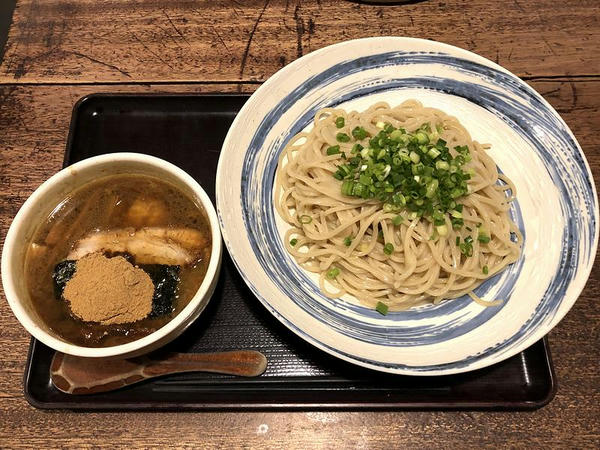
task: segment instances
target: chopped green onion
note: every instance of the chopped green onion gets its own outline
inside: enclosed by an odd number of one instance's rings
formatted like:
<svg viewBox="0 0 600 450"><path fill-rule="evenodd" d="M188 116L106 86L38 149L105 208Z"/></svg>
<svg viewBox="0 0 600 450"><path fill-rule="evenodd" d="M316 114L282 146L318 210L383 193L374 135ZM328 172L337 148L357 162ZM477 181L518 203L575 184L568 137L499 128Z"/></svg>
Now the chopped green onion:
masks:
<svg viewBox="0 0 600 450"><path fill-rule="evenodd" d="M447 225L444 224L436 227L436 230L440 236L445 236L448 234L448 230Z"/></svg>
<svg viewBox="0 0 600 450"><path fill-rule="evenodd" d="M415 136L419 144L425 144L429 143L429 138L426 133L425 133L421 131L419 132L417 132Z"/></svg>
<svg viewBox="0 0 600 450"><path fill-rule="evenodd" d="M472 246L473 240L472 236L466 236L468 237L464 238L464 242L459 244L459 248L462 254L468 257L472 256L473 252L473 248Z"/></svg>
<svg viewBox="0 0 600 450"><path fill-rule="evenodd" d="M460 218L452 218L451 221L453 229L460 229L464 224L464 219Z"/></svg>
<svg viewBox="0 0 600 450"><path fill-rule="evenodd" d="M463 196L466 192L459 188L454 188L450 193L450 195L453 199L456 198Z"/></svg>
<svg viewBox="0 0 600 450"><path fill-rule="evenodd" d="M368 196L368 190L366 186L366 185L359 183L354 183L353 185L352 192L352 196L363 197Z"/></svg>
<svg viewBox="0 0 600 450"><path fill-rule="evenodd" d="M487 275L489 271L489 269L487 265L483 266L482 270L483 274Z"/></svg>
<svg viewBox="0 0 600 450"><path fill-rule="evenodd" d="M351 150L351 153L354 154L358 153L365 148L361 145L362 144L357 143L355 144L354 144Z"/></svg>
<svg viewBox="0 0 600 450"><path fill-rule="evenodd" d="M299 222L302 224L308 224L312 222L312 217L307 215L301 215L299 218Z"/></svg>
<svg viewBox="0 0 600 450"><path fill-rule="evenodd" d="M436 159L441 153L439 150L434 147L427 152L427 155L431 157L432 159Z"/></svg>
<svg viewBox="0 0 600 450"><path fill-rule="evenodd" d="M442 160L438 160L437 162L436 160L436 169L446 171L450 168L448 162Z"/></svg>
<svg viewBox="0 0 600 450"><path fill-rule="evenodd" d="M472 256L473 252L472 244L465 242L464 242L459 245L459 248L462 254L468 257Z"/></svg>
<svg viewBox="0 0 600 450"><path fill-rule="evenodd" d="M335 123L337 128L343 128L345 124L345 119L342 117L338 117L337 119L336 117Z"/></svg>
<svg viewBox="0 0 600 450"><path fill-rule="evenodd" d="M297 244L298 240L296 238L292 238L294 239L291 239L289 243L290 243L291 246L295 246Z"/></svg>
<svg viewBox="0 0 600 450"><path fill-rule="evenodd" d="M394 249L394 248L393 244L389 243L385 244L385 245L383 250L385 254L390 255L393 253Z"/></svg>
<svg viewBox="0 0 600 450"><path fill-rule="evenodd" d="M350 236L349 236L344 239L344 245L348 247L352 244L352 240Z"/></svg>
<svg viewBox="0 0 600 450"><path fill-rule="evenodd" d="M362 140L366 138L368 135L367 131L362 127L357 126L352 130L352 134L354 138L358 140Z"/></svg>
<svg viewBox="0 0 600 450"><path fill-rule="evenodd" d="M334 145L336 146L331 146L327 148L326 152L328 156L334 155L340 153L340 146L338 145Z"/></svg>
<svg viewBox="0 0 600 450"><path fill-rule="evenodd" d="M350 180L345 180L342 185L341 191L343 195L351 196L353 194L354 182Z"/></svg>
<svg viewBox="0 0 600 450"><path fill-rule="evenodd" d="M428 183L425 196L428 198L432 198L438 189L439 183L437 179L433 179L432 181Z"/></svg>
<svg viewBox="0 0 600 450"><path fill-rule="evenodd" d="M484 243L489 243L491 239L490 236L483 234L479 234L478 239L479 242Z"/></svg>
<svg viewBox="0 0 600 450"><path fill-rule="evenodd" d="M334 267L327 271L326 276L330 279L334 279L339 275L341 271L340 270L338 267Z"/></svg>
<svg viewBox="0 0 600 450"><path fill-rule="evenodd" d="M404 220L404 218L400 215L396 215L392 220L393 225L396 226L400 225Z"/></svg>
<svg viewBox="0 0 600 450"><path fill-rule="evenodd" d="M351 138L345 133L341 132L336 134L336 140L339 142L349 142Z"/></svg>
<svg viewBox="0 0 600 450"><path fill-rule="evenodd" d="M399 129L392 131L389 136L391 140L395 141L396 142L403 142L404 140L404 133Z"/></svg>
<svg viewBox="0 0 600 450"><path fill-rule="evenodd" d="M460 243L460 237L458 236L456 236L455 243L457 247Z"/></svg>
<svg viewBox="0 0 600 450"><path fill-rule="evenodd" d="M464 222L460 198L471 192L468 182L473 176L471 168L464 167L470 157L468 146L456 146L455 153L451 153L445 141L439 137L440 132L434 124L426 123L413 132L397 129L391 124L380 121L375 124L379 131L371 137L363 127L357 126L352 129L351 136L358 141L369 137L367 148L355 142L350 153L343 153L347 159L341 158L336 170L332 175L340 182L340 189L344 195L365 199L373 199L381 202L386 213L406 210L405 218L412 220L418 217L424 217L430 220L436 211L440 215L432 218L436 227L446 225L455 230L462 229ZM340 132L336 136L337 142L347 142L352 138L348 134Z"/></svg>
<svg viewBox="0 0 600 450"><path fill-rule="evenodd" d="M399 193L397 193L392 196L392 201L394 205L399 206L405 206L407 202L406 198L403 194Z"/></svg>
<svg viewBox="0 0 600 450"><path fill-rule="evenodd" d="M387 315L388 313L389 308L386 304L381 302L382 301L378 301L378 302L376 305L376 311L383 315Z"/></svg>

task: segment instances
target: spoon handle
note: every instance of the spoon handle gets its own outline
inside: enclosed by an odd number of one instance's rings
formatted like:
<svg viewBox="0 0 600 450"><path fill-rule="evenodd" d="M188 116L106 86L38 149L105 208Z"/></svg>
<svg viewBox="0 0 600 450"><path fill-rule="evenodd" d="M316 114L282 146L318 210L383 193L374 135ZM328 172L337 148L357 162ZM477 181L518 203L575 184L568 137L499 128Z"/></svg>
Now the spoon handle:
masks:
<svg viewBox="0 0 600 450"><path fill-rule="evenodd" d="M174 373L196 371L235 375L249 377L257 376L263 373L266 368L267 360L261 352L246 350L235 351L207 353L172 353L163 358L156 360L151 359L149 363L144 366L143 374L148 378Z"/></svg>
<svg viewBox="0 0 600 450"><path fill-rule="evenodd" d="M181 353L169 353L158 358L144 357L120 360L107 360L76 357L60 353L56 353L53 359L50 371L51 379L56 388L63 392L73 394L90 394L110 391L148 379L169 374L188 372L209 372L250 377L257 376L263 373L266 368L267 360L261 352L246 350L225 352L189 354Z"/></svg>

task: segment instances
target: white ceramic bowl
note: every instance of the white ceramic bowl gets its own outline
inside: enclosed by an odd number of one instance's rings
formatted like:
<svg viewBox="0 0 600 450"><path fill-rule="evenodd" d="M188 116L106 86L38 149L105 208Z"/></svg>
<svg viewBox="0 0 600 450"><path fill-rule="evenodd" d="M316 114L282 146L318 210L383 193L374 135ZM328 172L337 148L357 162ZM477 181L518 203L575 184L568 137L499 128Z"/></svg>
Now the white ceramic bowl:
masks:
<svg viewBox="0 0 600 450"><path fill-rule="evenodd" d="M113 153L86 159L62 170L43 183L26 201L17 214L10 227L5 240L1 261L2 283L7 300L14 314L27 331L44 344L63 353L85 357L132 357L157 349L177 337L198 317L207 304L216 286L221 262L222 244L218 220L215 210L208 196L199 184L188 174L174 165L156 157L134 153ZM100 177L121 173L136 173L156 176L175 185L190 196L203 207L211 229L212 249L206 275L197 292L184 309L164 326L151 334L132 342L111 347L97 348L79 346L68 342L49 329L33 307L25 282L24 265L26 250L37 227L68 194L79 187Z"/></svg>

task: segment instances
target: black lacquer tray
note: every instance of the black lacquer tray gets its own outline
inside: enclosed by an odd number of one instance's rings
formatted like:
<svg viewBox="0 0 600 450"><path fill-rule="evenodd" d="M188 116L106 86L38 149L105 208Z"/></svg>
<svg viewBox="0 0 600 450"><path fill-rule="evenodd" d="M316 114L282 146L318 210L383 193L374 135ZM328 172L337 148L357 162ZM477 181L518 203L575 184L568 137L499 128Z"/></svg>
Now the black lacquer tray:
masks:
<svg viewBox="0 0 600 450"><path fill-rule="evenodd" d="M269 361L265 374L253 379L198 373L163 377L109 393L79 396L64 394L53 387L48 376L53 351L38 341L32 340L25 372L25 394L29 402L36 407L96 410L123 409L135 410L244 409L532 409L545 405L552 399L556 391L555 377L547 342L544 338L521 353L497 365L464 374L434 377L411 377L380 373L338 360L303 341L268 313L245 285L225 249L221 275L215 294L200 318L181 336L169 345L169 350L181 352L204 352L240 349L254 349L263 352ZM96 94L81 99L74 108L65 158L65 166L91 156L116 151L142 152L163 158L179 166L197 179L214 201L214 180L221 144L234 117L247 99L244 95L136 95Z"/></svg>

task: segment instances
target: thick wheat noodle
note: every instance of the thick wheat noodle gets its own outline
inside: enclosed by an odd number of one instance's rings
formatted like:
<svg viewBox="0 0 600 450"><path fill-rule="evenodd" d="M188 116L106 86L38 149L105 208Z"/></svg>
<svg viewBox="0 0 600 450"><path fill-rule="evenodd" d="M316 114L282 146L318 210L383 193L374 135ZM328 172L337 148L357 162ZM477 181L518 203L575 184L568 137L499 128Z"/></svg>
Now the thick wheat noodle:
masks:
<svg viewBox="0 0 600 450"><path fill-rule="evenodd" d="M285 235L286 248L304 269L319 274L319 287L328 296L337 298L349 293L365 305L373 307L381 301L392 310L400 310L426 303L468 295L477 303L486 306L497 305L498 301L484 301L472 292L481 282L504 269L519 258L522 241L522 235L507 213L516 194L515 186L506 176L499 174L495 163L485 151L490 147L472 140L466 129L454 118L437 109L425 107L415 100L409 100L394 108L381 101L362 113L345 111L341 109L323 109L316 113L312 131L299 133L287 145L281 154L275 180L275 206L281 217L292 226ZM339 145L342 152L349 153L354 142L342 143L336 141L336 134L341 131L350 135L355 126L362 126L373 136L380 131L376 124L383 121L412 132L427 122L433 129L442 126L440 136L451 150L456 146L468 145L472 160L468 165L476 171L469 183L470 194L462 198L464 227L454 231L448 221L448 235L431 240L434 226L426 217L409 221L407 212L402 213L406 220L397 227L391 223L397 213L385 213L379 201L345 196L341 193L340 182L332 176L340 163L340 154L326 155L328 146ZM462 254L455 241L458 235L462 243L467 236L473 237L473 254L470 258ZM488 244L477 241L478 224L486 230L491 238ZM333 266L341 271L332 281L325 275ZM396 251L391 255L384 254L383 247L390 242ZM336 128L335 119L341 116L346 120L343 129ZM300 223L301 216L311 217L309 223ZM343 241L350 236L352 240L348 247ZM295 245L289 244L292 239L297 240ZM488 274L482 273L486 265Z"/></svg>

